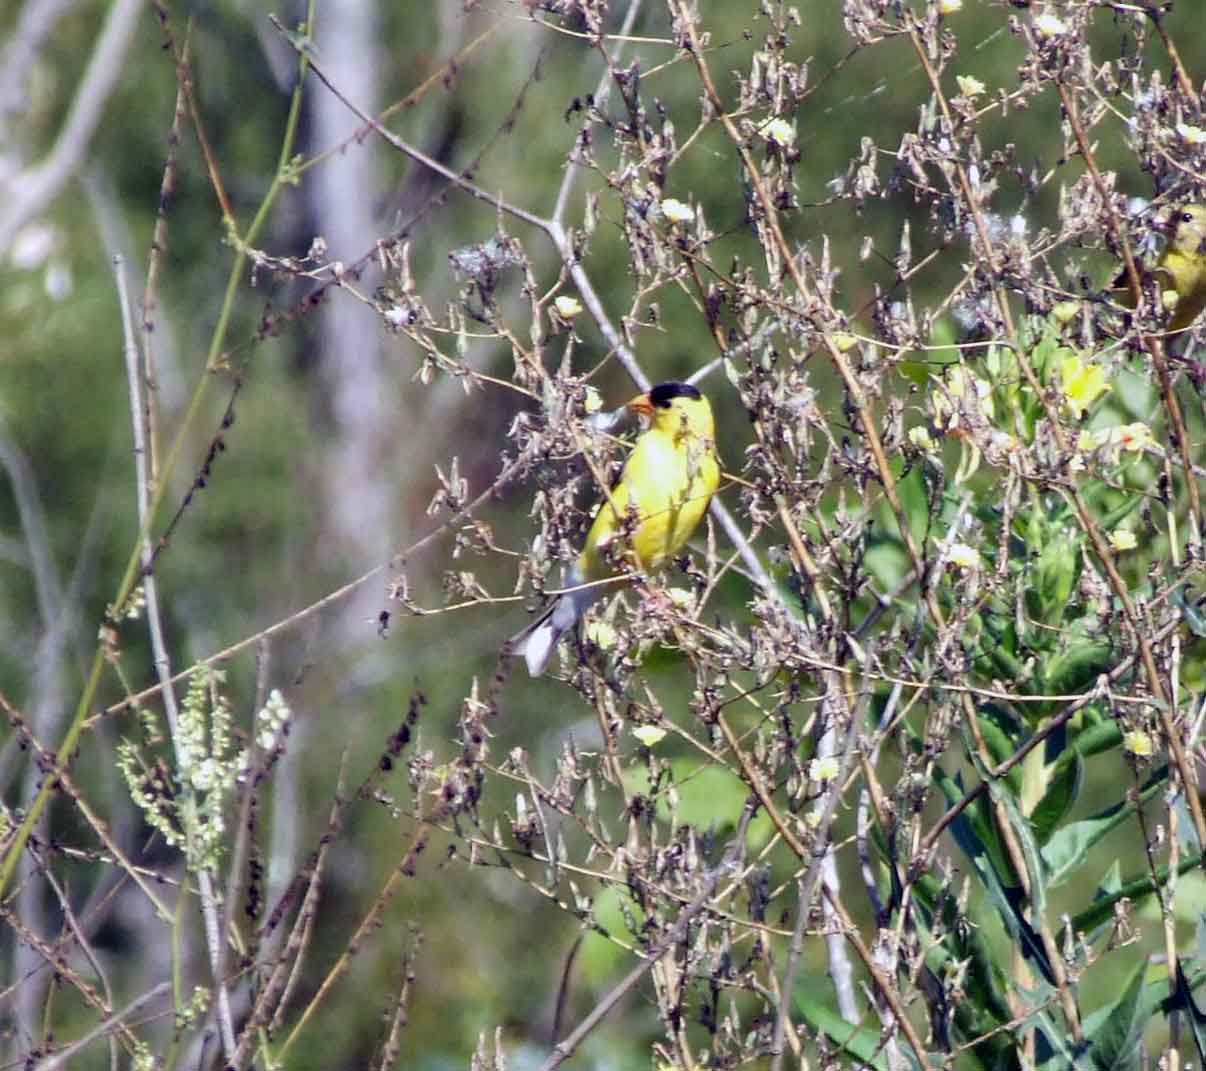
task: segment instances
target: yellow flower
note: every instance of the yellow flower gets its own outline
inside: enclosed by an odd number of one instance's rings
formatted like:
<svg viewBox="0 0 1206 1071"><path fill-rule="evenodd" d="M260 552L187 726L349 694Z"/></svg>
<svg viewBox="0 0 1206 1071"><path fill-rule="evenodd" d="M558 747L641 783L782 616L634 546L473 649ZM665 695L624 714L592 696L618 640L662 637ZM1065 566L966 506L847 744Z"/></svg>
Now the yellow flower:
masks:
<svg viewBox="0 0 1206 1071"><path fill-rule="evenodd" d="M587 386L584 407L585 411L589 414L595 413L601 410L603 403L602 398L598 390L592 386Z"/></svg>
<svg viewBox="0 0 1206 1071"><path fill-rule="evenodd" d="M961 95L969 99L972 99L979 95L984 93L986 89L985 83L974 77L961 75L956 77L956 82Z"/></svg>
<svg viewBox="0 0 1206 1071"><path fill-rule="evenodd" d="M824 758L811 760L809 767L809 778L814 781L829 781L837 777L840 771L840 766L836 757L830 756Z"/></svg>
<svg viewBox="0 0 1206 1071"><path fill-rule="evenodd" d="M1078 446L1081 450L1090 451L1102 446L1106 446L1137 453L1155 445L1155 440L1150 428L1143 422L1134 422L1129 424L1094 430L1083 430L1079 435Z"/></svg>
<svg viewBox="0 0 1206 1071"><path fill-rule="evenodd" d="M1070 413L1078 419L1097 398L1111 389L1105 371L1099 366L1086 363L1076 355L1071 355L1060 361L1059 374L1065 397L1065 404Z"/></svg>
<svg viewBox="0 0 1206 1071"><path fill-rule="evenodd" d="M617 633L613 626L604 621L598 620L589 623L585 630L586 638L600 650L606 651L614 647L617 641Z"/></svg>
<svg viewBox="0 0 1206 1071"><path fill-rule="evenodd" d="M567 320L577 316L583 311L583 307L576 298L567 295L563 295L556 298L554 302L554 306L557 312L562 318Z"/></svg>
<svg viewBox="0 0 1206 1071"><path fill-rule="evenodd" d="M1112 429L1112 437L1122 449L1133 452L1138 452L1155 445L1155 440L1149 427L1140 421Z"/></svg>
<svg viewBox="0 0 1206 1071"><path fill-rule="evenodd" d="M947 557L948 561L961 568L970 570L976 568L980 561L979 555L975 549L966 544L959 542L951 545Z"/></svg>
<svg viewBox="0 0 1206 1071"><path fill-rule="evenodd" d="M662 200L660 205L663 218L672 223L686 223L694 220L694 210L689 204L673 198Z"/></svg>
<svg viewBox="0 0 1206 1071"><path fill-rule="evenodd" d="M1063 301L1055 304L1052 308L1052 316L1059 324L1066 324L1071 322L1080 314L1081 308L1081 303L1076 301Z"/></svg>
<svg viewBox="0 0 1206 1071"><path fill-rule="evenodd" d="M767 141L771 142L782 148L791 148L795 143L797 135L794 126L784 118L775 118L763 126L761 132Z"/></svg>
<svg viewBox="0 0 1206 1071"><path fill-rule="evenodd" d="M1206 144L1206 130L1200 127L1183 123L1179 123L1176 127L1177 132L1188 144L1195 145Z"/></svg>
<svg viewBox="0 0 1206 1071"><path fill-rule="evenodd" d="M667 731L658 727L649 725L644 725L633 729L632 734L641 744L648 748L654 747L666 737Z"/></svg>
<svg viewBox="0 0 1206 1071"><path fill-rule="evenodd" d="M1041 36L1049 38L1068 33L1068 27L1063 21L1053 14L1049 13L1042 13L1035 17L1033 23L1036 30Z"/></svg>
<svg viewBox="0 0 1206 1071"><path fill-rule="evenodd" d="M1115 552L1122 552L1134 549L1137 545L1137 539L1134 533L1128 529L1123 529L1119 528L1110 534L1110 542L1112 547Z"/></svg>
<svg viewBox="0 0 1206 1071"><path fill-rule="evenodd" d="M1153 741L1148 733L1133 729L1125 734L1123 740L1124 750L1137 757L1149 757L1153 754L1154 748Z"/></svg>
<svg viewBox="0 0 1206 1071"><path fill-rule="evenodd" d="M928 429L924 426L916 426L908 430L907 436L911 444L918 449L924 451L930 451L934 449L935 445L934 441Z"/></svg>
<svg viewBox="0 0 1206 1071"><path fill-rule="evenodd" d="M938 0L938 9L941 15L949 15L959 12L963 7L963 0Z"/></svg>

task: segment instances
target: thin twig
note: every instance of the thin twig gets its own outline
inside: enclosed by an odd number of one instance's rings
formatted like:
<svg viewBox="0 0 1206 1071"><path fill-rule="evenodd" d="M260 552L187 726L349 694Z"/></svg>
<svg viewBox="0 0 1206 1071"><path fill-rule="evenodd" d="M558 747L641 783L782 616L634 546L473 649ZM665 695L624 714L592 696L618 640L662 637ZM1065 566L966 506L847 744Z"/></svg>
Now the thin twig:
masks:
<svg viewBox="0 0 1206 1071"><path fill-rule="evenodd" d="M615 51L610 57L606 53L603 40L596 41L605 63L605 69L594 92L594 106L596 110L602 109L607 102L615 69L623 53L625 44L641 9L642 0L629 0L629 6L618 34L610 38L617 41ZM572 156L565 163L565 172L558 190L550 220L558 225L562 222L577 172ZM590 123L589 116L585 122Z"/></svg>
<svg viewBox="0 0 1206 1071"><path fill-rule="evenodd" d="M56 1071L64 1066L80 1052L95 1041L102 1037L108 1037L118 1030L124 1028L125 1020L145 1006L170 992L170 982L161 982L130 1002L125 1008L109 1016L82 1037L35 1065L36 1071Z"/></svg>
<svg viewBox="0 0 1206 1071"><path fill-rule="evenodd" d="M692 921L707 907L721 879L739 869L745 848L746 831L756 808L751 800L746 804L737 828L721 862L706 875L700 892L680 913L670 931L645 954L645 958L600 1000L592 1010L564 1040L558 1043L540 1067L538 1071L553 1071L574 1054L580 1044L603 1020L623 997L630 992L665 954L685 939Z"/></svg>
<svg viewBox="0 0 1206 1071"><path fill-rule="evenodd" d="M832 859L829 835L841 797L840 789L855 762L858 745L858 732L862 703L846 711L849 720L842 752L840 772L827 786L819 812L819 820L813 832L808 870L799 882L795 924L783 977L771 1045L771 1071L780 1071L784 1052L784 1038L789 1018L789 1010L803 953L804 930L810 913L814 885L821 876L826 862ZM826 899L835 898L829 885L822 880L822 885L830 895Z"/></svg>

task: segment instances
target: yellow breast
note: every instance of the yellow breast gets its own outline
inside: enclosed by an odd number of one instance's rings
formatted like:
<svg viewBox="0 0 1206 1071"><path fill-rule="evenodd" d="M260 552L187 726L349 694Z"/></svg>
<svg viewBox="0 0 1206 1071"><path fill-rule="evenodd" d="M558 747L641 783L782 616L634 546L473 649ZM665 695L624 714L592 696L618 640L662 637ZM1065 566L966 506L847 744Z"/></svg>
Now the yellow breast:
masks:
<svg viewBox="0 0 1206 1071"><path fill-rule="evenodd" d="M1160 268L1168 274L1179 297L1169 328L1172 331L1180 331L1191 324L1206 305L1206 255L1187 256L1172 250L1162 260Z"/></svg>
<svg viewBox="0 0 1206 1071"><path fill-rule="evenodd" d="M615 572L607 560L607 549L624 527L623 517L635 517L629 547L643 570L658 569L681 550L702 519L719 481L719 468L710 442L690 436L675 436L654 429L640 437L609 500L603 503L591 527L578 565L583 576L595 579Z"/></svg>

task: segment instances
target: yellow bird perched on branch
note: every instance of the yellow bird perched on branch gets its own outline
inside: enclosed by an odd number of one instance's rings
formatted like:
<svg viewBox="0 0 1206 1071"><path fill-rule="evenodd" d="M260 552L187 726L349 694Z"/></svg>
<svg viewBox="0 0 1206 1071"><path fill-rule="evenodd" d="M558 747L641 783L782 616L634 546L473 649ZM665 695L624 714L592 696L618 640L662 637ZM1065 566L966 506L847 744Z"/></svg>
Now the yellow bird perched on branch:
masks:
<svg viewBox="0 0 1206 1071"><path fill-rule="evenodd" d="M1189 204L1175 210L1160 227L1168 236L1167 244L1152 272L1162 293L1174 291L1177 298L1167 330L1171 334L1179 333L1191 326L1206 305L1206 204ZM1125 271L1114 281L1121 303L1132 308L1136 305Z"/></svg>
<svg viewBox="0 0 1206 1071"><path fill-rule="evenodd" d="M505 653L524 656L531 676L542 675L560 637L578 623L587 608L603 595L607 586L593 583L615 574L610 547L618 537L642 570L659 569L683 547L700 522L719 483L720 471L716 456L713 414L709 403L693 385L674 381L661 383L629 402L627 408L639 414L646 429L638 438L618 480L598 510L580 554L568 577L570 590L551 600L537 619L507 642Z"/></svg>

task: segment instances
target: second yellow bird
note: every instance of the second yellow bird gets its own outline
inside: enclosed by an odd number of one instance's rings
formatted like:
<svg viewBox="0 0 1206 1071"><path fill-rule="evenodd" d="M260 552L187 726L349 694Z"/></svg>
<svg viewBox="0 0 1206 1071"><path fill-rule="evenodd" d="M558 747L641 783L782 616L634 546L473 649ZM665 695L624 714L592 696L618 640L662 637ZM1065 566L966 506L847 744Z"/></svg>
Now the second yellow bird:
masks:
<svg viewBox="0 0 1206 1071"><path fill-rule="evenodd" d="M683 547L700 522L719 483L720 469L716 458L714 422L710 404L693 385L672 381L659 384L627 404L649 426L638 438L617 483L598 510L580 554L569 574L569 591L553 599L537 619L508 642L508 653L523 656L533 677L543 673L560 637L578 623L586 609L606 591L607 585L579 586L614 575L613 553L622 560L627 553L643 571L661 568ZM618 553L612 549L616 538L626 537Z"/></svg>
<svg viewBox="0 0 1206 1071"><path fill-rule="evenodd" d="M1162 292L1175 291L1177 298L1167 330L1171 334L1178 333L1191 326L1206 305L1206 204L1190 204L1174 210L1161 228L1168 234L1167 244L1153 271ZM1119 299L1129 307L1134 307L1134 296L1130 293L1125 272L1114 283L1117 288L1128 287Z"/></svg>

